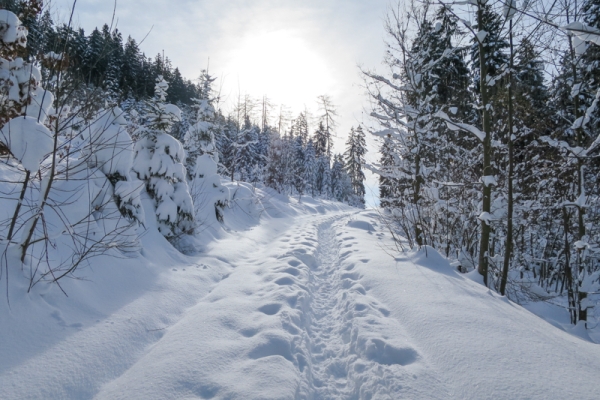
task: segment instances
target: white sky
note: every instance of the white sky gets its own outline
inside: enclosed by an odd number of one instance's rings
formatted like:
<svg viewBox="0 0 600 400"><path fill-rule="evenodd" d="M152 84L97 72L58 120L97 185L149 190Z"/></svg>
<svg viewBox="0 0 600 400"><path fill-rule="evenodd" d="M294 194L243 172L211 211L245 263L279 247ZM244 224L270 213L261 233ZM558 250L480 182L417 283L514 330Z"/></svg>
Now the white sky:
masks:
<svg viewBox="0 0 600 400"><path fill-rule="evenodd" d="M339 122L335 152L343 152L343 144L350 127L369 120L363 111L367 102L361 86L362 82L358 66L380 69L385 49L383 23L390 0L123 0L116 4L115 22L125 39L129 34L139 42L152 30L140 47L146 55L152 57L163 51L188 79L197 78L210 59L210 73L219 78L216 85L221 86L226 111L234 103L239 92L258 98L267 95L274 104L282 103L290 107L294 116L305 108L316 109L316 96L328 94L338 108ZM115 4L109 0L78 0L74 15L75 26L82 26L88 35L93 29L111 21ZM67 21L73 0L53 0L51 6L56 20ZM369 150L368 161L378 159L376 141L368 137ZM368 176L367 201L373 203L371 192L377 191L374 177Z"/></svg>

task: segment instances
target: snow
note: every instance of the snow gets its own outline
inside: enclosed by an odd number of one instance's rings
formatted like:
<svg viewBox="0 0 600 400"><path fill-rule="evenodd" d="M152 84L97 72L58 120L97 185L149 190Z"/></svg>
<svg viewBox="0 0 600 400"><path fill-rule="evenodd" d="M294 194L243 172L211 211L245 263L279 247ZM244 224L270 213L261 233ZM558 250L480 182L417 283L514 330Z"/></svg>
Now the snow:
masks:
<svg viewBox="0 0 600 400"><path fill-rule="evenodd" d="M230 200L230 190L221 183L221 178L217 173L217 164L211 154L206 153L196 158L194 171L190 185L190 193L194 201L195 211L198 225L202 227L211 226L217 226L222 218L223 208ZM252 193L250 192L248 197L253 198ZM235 193L239 191L236 188Z"/></svg>
<svg viewBox="0 0 600 400"><path fill-rule="evenodd" d="M6 43L15 43L15 42L24 47L26 43L27 31L25 27L21 25L21 22L15 14L7 10L0 10L0 41Z"/></svg>
<svg viewBox="0 0 600 400"><path fill-rule="evenodd" d="M488 32L482 30L477 32L476 35L477 40L481 43L483 43L488 34Z"/></svg>
<svg viewBox="0 0 600 400"><path fill-rule="evenodd" d="M26 111L26 115L40 121L41 123L45 123L52 111L52 105L54 101L54 95L49 91L47 91L39 87L35 89L30 91L30 95L31 103L27 107Z"/></svg>
<svg viewBox="0 0 600 400"><path fill-rule="evenodd" d="M472 133L482 142L486 139L486 133L480 130L474 126L469 124L464 123L460 123L452 121L446 113L441 110L439 110L434 116L441 119L445 121L449 129L456 131L461 130Z"/></svg>
<svg viewBox="0 0 600 400"><path fill-rule="evenodd" d="M486 186L497 186L497 182L495 176L491 175L487 176L482 176L481 178L481 182Z"/></svg>
<svg viewBox="0 0 600 400"><path fill-rule="evenodd" d="M575 48L578 55L582 54L588 46L584 46L585 42L591 42L595 44L600 46L600 30L586 25L579 21L575 21L559 28L572 35L573 35Z"/></svg>
<svg viewBox="0 0 600 400"><path fill-rule="evenodd" d="M478 217L479 220L483 221L489 226L490 226L492 221L496 220L495 216L491 214L488 212L482 212Z"/></svg>
<svg viewBox="0 0 600 400"><path fill-rule="evenodd" d="M91 166L100 168L104 174L108 176L118 173L123 177L129 177L133 165L134 149L133 151L134 144L125 127L126 122L123 117L123 111L117 107L113 109L100 111L98 118L86 129L82 131L82 135L87 142Z"/></svg>
<svg viewBox="0 0 600 400"><path fill-rule="evenodd" d="M303 197L303 202L242 183L230 183L231 203L225 210L226 229L212 228L200 234L203 251L190 257L177 252L158 231L154 218L149 220L142 240L142 255L132 258L99 256L76 274L85 279L64 281L65 297L55 285L38 285L26 294L26 283L16 271L11 274L10 309L3 295L0 304L0 387L3 398L86 399L177 399L182 398L305 399L388 398L395 399L566 398L595 399L600 368L600 348L549 323L459 273L431 247L408 253L397 248L375 210L362 211L334 202ZM151 199L143 200L147 212L153 212Z"/></svg>
<svg viewBox="0 0 600 400"><path fill-rule="evenodd" d="M10 150L12 154L23 166L28 171L35 172L39 170L42 160L53 150L53 136L48 129L34 118L28 117L17 117L7 122L0 131L0 141L6 145Z"/></svg>
<svg viewBox="0 0 600 400"><path fill-rule="evenodd" d="M507 19L512 19L516 13L517 11L517 1L515 0L507 0L503 5L503 16Z"/></svg>

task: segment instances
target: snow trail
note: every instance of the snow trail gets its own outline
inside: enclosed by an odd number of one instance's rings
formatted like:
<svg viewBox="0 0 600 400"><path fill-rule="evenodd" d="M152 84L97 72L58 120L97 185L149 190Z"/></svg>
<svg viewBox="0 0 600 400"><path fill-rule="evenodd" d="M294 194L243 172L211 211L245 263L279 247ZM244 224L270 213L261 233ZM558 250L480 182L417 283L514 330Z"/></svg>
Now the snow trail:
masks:
<svg viewBox="0 0 600 400"><path fill-rule="evenodd" d="M317 229L317 237L318 245L316 253L317 266L309 271L309 288L312 295L308 316L309 323L307 330L309 337L309 348L311 356L310 382L309 387L313 388L314 398L348 398L350 391L348 379L347 363L343 362L347 339L345 343L340 332L339 293L342 289L338 271L339 263L339 247L331 220L319 225Z"/></svg>
<svg viewBox="0 0 600 400"><path fill-rule="evenodd" d="M426 361L408 339L398 321L390 316L388 308L368 293L368 289L361 284L361 274L356 271L355 264L347 261L351 255L360 252L355 236L344 236L345 226L357 226L361 229L373 227L353 220L355 213L340 215L314 225L318 244L313 255L315 262L308 267L308 303L304 306L305 320L306 350L310 357L309 367L300 386L308 389L296 395L297 399L349 399L396 398L400 395L410 398L444 398L447 394L447 389L432 372ZM417 375L424 378L419 385L414 382Z"/></svg>
<svg viewBox="0 0 600 400"><path fill-rule="evenodd" d="M433 250L395 255L393 242L374 212L335 208L325 209L307 204L305 211L275 219L242 232L231 232L225 239L214 242L197 258L162 254L165 248L148 246L142 265L129 271L124 264L106 270L104 280L94 282L100 294L89 299L87 308L57 296L42 295L45 302L18 302L20 316L32 305L38 307L37 316L60 308L61 325L53 331L55 343L42 344L25 356L0 348L0 398L95 399L298 399L373 399L594 398L594 380L600 370L600 348L561 331L461 275ZM114 289L107 293L136 292L114 304L96 304L91 301L106 296L107 288ZM3 326L16 350L32 347L33 340L13 334ZM71 290L83 300L88 300L91 284L79 281ZM7 316L22 333L30 326L43 333L38 322L23 323L11 314ZM120 287L113 287L118 272L123 274ZM51 310L46 302L57 303Z"/></svg>

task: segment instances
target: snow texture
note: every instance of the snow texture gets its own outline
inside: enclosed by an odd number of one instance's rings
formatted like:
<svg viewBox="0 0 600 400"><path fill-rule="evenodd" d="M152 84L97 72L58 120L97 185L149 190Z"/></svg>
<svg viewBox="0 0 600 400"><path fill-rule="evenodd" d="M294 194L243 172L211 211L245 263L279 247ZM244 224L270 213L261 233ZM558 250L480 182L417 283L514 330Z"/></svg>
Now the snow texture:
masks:
<svg viewBox="0 0 600 400"><path fill-rule="evenodd" d="M515 0L506 0L503 5L503 14L504 18L508 19L512 19L516 13L517 11L517 1Z"/></svg>
<svg viewBox="0 0 600 400"><path fill-rule="evenodd" d="M83 130L82 135L87 142L90 160L90 164L94 167L100 168L105 175L110 176L118 173L123 177L128 177L132 168L134 152L133 149L133 142L125 127L127 123L123 116L123 111L117 107L109 110L104 110L100 112L98 117L87 129Z"/></svg>
<svg viewBox="0 0 600 400"><path fill-rule="evenodd" d="M561 27L561 29L570 34L573 35L574 41L574 45L578 55L582 54L587 47L584 42L591 42L596 45L600 46L600 30L586 25L579 21L575 21Z"/></svg>
<svg viewBox="0 0 600 400"><path fill-rule="evenodd" d="M486 137L486 133L471 125L463 123L459 123L452 121L446 113L440 110L434 116L443 119L446 123L449 129L457 131L458 130L462 130L474 134L479 140L483 142Z"/></svg>
<svg viewBox="0 0 600 400"><path fill-rule="evenodd" d="M239 221L235 231L213 230L214 239L200 256L183 256L172 248L151 220L143 240L142 256L132 259L102 257L92 260L85 280L64 281L67 298L54 286L37 286L27 295L19 278L10 285L11 309L3 298L0 308L0 386L3 398L83 399L177 399L181 398L246 399L401 399L564 398L595 399L600 368L600 347L557 328L454 270L442 256L428 246L417 252L400 253L376 213L305 197L302 202L256 188L262 207L261 224L249 216L247 206L226 209L226 220Z"/></svg>
<svg viewBox="0 0 600 400"><path fill-rule="evenodd" d="M21 25L21 22L15 14L7 10L0 10L0 41L6 43L16 43L21 46L26 47L27 29Z"/></svg>
<svg viewBox="0 0 600 400"><path fill-rule="evenodd" d="M45 126L39 123L35 118L27 117L18 117L8 121L0 131L0 141L5 144L12 154L23 166L28 171L35 172L39 170L42 160L53 150L53 135Z"/></svg>

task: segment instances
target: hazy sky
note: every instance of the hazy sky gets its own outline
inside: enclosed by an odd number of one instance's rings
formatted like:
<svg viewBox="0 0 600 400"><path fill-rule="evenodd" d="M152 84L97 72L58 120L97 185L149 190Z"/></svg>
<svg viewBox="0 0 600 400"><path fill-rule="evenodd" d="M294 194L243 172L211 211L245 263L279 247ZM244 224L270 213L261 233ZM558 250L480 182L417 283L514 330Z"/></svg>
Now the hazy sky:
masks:
<svg viewBox="0 0 600 400"><path fill-rule="evenodd" d="M369 120L363 111L367 103L361 87L362 81L358 66L380 69L384 51L384 38L383 23L390 0L132 0L119 0L116 5L115 24L125 37L130 35L139 42L150 32L140 47L151 58L163 51L188 79L195 79L207 65L210 57L210 73L219 78L216 85L221 87L226 110L236 101L239 92L259 98L266 94L274 104L282 103L292 108L294 116L306 108L315 109L317 95L329 94L339 110L338 137L335 150L340 152L350 127ZM112 21L114 3L108 0L77 0L73 23L84 28L87 35L96 27ZM72 4L71 0L52 0L52 12L58 20L67 21ZM369 161L377 158L375 140L369 137ZM374 179L369 177L369 187L374 190Z"/></svg>

